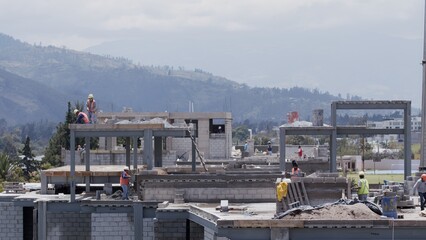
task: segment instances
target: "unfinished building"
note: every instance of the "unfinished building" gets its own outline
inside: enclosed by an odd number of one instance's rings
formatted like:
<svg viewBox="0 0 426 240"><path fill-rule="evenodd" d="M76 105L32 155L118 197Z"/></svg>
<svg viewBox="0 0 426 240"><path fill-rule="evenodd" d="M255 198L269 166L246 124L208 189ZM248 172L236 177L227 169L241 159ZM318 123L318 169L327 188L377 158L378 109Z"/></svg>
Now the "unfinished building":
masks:
<svg viewBox="0 0 426 240"><path fill-rule="evenodd" d="M281 158L274 164L258 165L252 168L242 167L250 162L256 163L257 159L231 160L208 162L204 167L195 165L195 142L191 140L191 164L189 173L185 168L170 168L162 167L161 159L164 148L155 146L163 146L159 139L176 138L190 138L190 128L177 126L171 127L165 123L151 122L145 118L145 121L125 124L110 123L86 125L70 125L71 139L70 165L68 169L55 169L44 171L42 175L42 193L48 193L48 184L56 181L69 183L70 194L24 194L10 193L0 194L0 239L14 238L19 239L201 239L209 240L242 239L373 239L424 239L426 232L426 220L419 218L415 212L407 212L404 219L374 217L353 213L356 219L345 218L341 215L330 216L325 219L317 216L310 219L284 218L276 218L281 212L299 205L316 205L333 202L345 196L351 197L349 180L338 176L332 163L326 162L328 173L320 173L302 177L290 177L288 173L290 163ZM107 165L95 166L90 158L90 146L86 146L89 152L83 166L76 164L75 138L80 137L87 138L96 137L105 138L105 144L120 136L132 139L143 138L144 152L137 151L137 141L133 141L133 151L127 143L123 163L111 168ZM134 180L132 200L119 200L118 194L109 194L110 183L118 181L121 169L125 166L130 166ZM291 179L285 200L278 201L277 186L285 176ZM93 191L93 184L105 183L104 190ZM85 193L76 193L77 183L85 186ZM280 144L280 153L284 156L283 149L285 144ZM340 211L352 213L353 209ZM205 147L204 152L212 152ZM140 153L142 157L141 165L139 158Z"/></svg>

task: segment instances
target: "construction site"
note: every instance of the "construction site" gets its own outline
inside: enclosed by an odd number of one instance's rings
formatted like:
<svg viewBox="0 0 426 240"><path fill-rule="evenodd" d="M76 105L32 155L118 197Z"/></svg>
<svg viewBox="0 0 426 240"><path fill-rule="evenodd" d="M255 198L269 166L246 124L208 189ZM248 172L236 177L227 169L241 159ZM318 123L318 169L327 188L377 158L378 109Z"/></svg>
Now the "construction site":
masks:
<svg viewBox="0 0 426 240"><path fill-rule="evenodd" d="M309 127L280 126L279 131L279 142L271 155L257 155L250 138L248 155L243 158L232 146L232 115L228 112L206 113L98 113L98 124L70 124L70 150L62 152L65 166L42 171L40 190L28 192L21 184L8 184L5 192L0 194L0 239L216 239L424 239L426 235L426 220L419 208L418 197L409 193L421 172L412 174L410 140L410 118L411 101L341 101L331 103L332 115L331 125L324 125L321 119ZM341 177L337 170L336 155L336 137L349 134L355 135L372 134L400 134L404 136L404 182L387 182L370 190L367 201L358 201L352 178ZM335 121L337 112L342 109L399 109L404 111L405 125L400 129L371 129L366 127L338 126ZM290 135L329 135L329 146L312 146L313 155L305 159L297 159L302 173L296 176L291 174L292 162L297 146L286 146L286 138ZM122 200L119 177L125 167L130 168L131 180L130 200ZM76 138L84 138L86 143L84 152L76 148ZM90 138L99 138L99 149L90 150ZM127 143L123 146L117 146L117 137L125 137Z"/></svg>

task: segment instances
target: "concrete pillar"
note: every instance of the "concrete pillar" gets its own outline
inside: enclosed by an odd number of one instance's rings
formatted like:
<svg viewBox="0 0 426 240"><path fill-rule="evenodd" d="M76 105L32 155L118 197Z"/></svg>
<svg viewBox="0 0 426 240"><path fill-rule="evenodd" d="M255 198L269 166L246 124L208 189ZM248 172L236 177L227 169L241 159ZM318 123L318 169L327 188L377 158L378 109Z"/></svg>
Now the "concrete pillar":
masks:
<svg viewBox="0 0 426 240"><path fill-rule="evenodd" d="M71 156L70 163L70 195L71 193L70 200L71 202L75 202L75 192L76 188L75 177L75 132L76 131L72 130L70 132L70 158Z"/></svg>
<svg viewBox="0 0 426 240"><path fill-rule="evenodd" d="M285 130L284 128L280 128L280 132L279 136L280 142L279 147L280 161L279 165L280 167L280 171L285 172L285 156L286 152L285 150L286 146L285 142L286 138Z"/></svg>
<svg viewBox="0 0 426 240"><path fill-rule="evenodd" d="M42 171L41 174L41 192L39 193L43 194L47 194L48 183L46 174Z"/></svg>
<svg viewBox="0 0 426 240"><path fill-rule="evenodd" d="M153 152L152 135L153 137L152 131L151 129L147 129L145 130L144 131L144 143L143 160L146 165L148 170L152 170L153 168Z"/></svg>
<svg viewBox="0 0 426 240"><path fill-rule="evenodd" d="M91 149L90 142L90 137L85 137L85 155L85 171L89 171L90 173L90 147ZM90 176L86 176L85 178L86 186L86 193L90 192Z"/></svg>
<svg viewBox="0 0 426 240"><path fill-rule="evenodd" d="M206 159L210 158L210 129L209 131L210 124L209 119L199 119L198 124L198 139L195 140L197 140L198 150L203 153L204 153L204 158Z"/></svg>
<svg viewBox="0 0 426 240"><path fill-rule="evenodd" d="M225 158L231 158L232 154L232 119L225 119L225 148L226 146L225 153Z"/></svg>
<svg viewBox="0 0 426 240"><path fill-rule="evenodd" d="M130 169L130 137L126 137L125 142L126 146L125 150L126 148L126 167L127 165Z"/></svg>
<svg viewBox="0 0 426 240"><path fill-rule="evenodd" d="M271 228L271 240L290 240L289 229L290 228Z"/></svg>
<svg viewBox="0 0 426 240"><path fill-rule="evenodd" d="M406 180L408 176L411 176L411 125L411 102L408 102L406 107L404 110L404 179Z"/></svg>
<svg viewBox="0 0 426 240"><path fill-rule="evenodd" d="M162 167L162 148L163 138L161 137L154 137L154 160L155 162L154 167Z"/></svg>
<svg viewBox="0 0 426 240"><path fill-rule="evenodd" d="M37 203L38 205L37 209L38 213L37 220L37 239L40 240L46 240L47 238L47 230L46 226L47 222L47 202L43 200L39 200Z"/></svg>
<svg viewBox="0 0 426 240"><path fill-rule="evenodd" d="M136 171L137 169L137 159L138 143L138 139L137 137L133 137L133 167Z"/></svg>
<svg viewBox="0 0 426 240"><path fill-rule="evenodd" d="M143 224L143 220L144 216L143 213L143 209L144 207L142 202L140 201L134 201L133 203L134 229L134 239L143 239L143 231L144 229Z"/></svg>

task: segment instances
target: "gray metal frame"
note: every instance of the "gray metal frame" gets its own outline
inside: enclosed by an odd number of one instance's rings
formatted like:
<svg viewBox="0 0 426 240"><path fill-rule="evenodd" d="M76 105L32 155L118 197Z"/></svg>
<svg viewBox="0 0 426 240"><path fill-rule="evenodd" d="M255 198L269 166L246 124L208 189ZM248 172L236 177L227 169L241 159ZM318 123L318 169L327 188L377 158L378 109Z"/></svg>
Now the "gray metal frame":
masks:
<svg viewBox="0 0 426 240"><path fill-rule="evenodd" d="M326 135L330 136L330 172L336 172L337 135L356 135L363 135L368 134L372 135L377 134L404 134L404 179L411 175L411 101L336 101L331 103L331 127L280 127L280 171L285 171L285 141L286 135ZM400 109L404 111L404 129L372 129L364 127L354 126L337 126L337 110L369 110L371 109L375 110L382 109Z"/></svg>

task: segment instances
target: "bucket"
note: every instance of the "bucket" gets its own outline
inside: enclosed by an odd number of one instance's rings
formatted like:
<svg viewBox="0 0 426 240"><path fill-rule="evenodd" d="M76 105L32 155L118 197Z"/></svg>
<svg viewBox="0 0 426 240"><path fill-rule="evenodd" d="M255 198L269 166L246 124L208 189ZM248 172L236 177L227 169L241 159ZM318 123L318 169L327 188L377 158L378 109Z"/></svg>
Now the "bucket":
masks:
<svg viewBox="0 0 426 240"><path fill-rule="evenodd" d="M387 196L383 196L382 200L381 201L381 206L383 211L383 215L389 217L391 217L395 219L398 217L397 212L397 197L395 196L390 196L392 197Z"/></svg>

